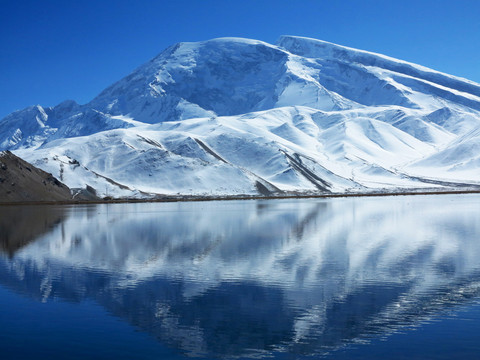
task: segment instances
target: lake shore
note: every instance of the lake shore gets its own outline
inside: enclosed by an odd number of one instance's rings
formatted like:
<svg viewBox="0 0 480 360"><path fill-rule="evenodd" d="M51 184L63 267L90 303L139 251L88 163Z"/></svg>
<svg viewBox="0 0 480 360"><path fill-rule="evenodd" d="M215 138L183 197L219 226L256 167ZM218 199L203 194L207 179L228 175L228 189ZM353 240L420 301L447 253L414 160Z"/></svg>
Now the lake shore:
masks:
<svg viewBox="0 0 480 360"><path fill-rule="evenodd" d="M184 202L214 201L251 200L291 199L324 198L366 197L408 196L415 195L442 195L465 194L480 194L480 189L469 189L459 190L455 189L443 190L433 189L430 191L423 189L418 190L373 192L361 193L291 193L282 194L262 195L214 195L210 196L200 195L168 195L151 198L138 199L132 198L115 198L88 200L81 200L47 201L29 201L7 202L0 202L0 206L25 205L67 205L100 204L135 203Z"/></svg>

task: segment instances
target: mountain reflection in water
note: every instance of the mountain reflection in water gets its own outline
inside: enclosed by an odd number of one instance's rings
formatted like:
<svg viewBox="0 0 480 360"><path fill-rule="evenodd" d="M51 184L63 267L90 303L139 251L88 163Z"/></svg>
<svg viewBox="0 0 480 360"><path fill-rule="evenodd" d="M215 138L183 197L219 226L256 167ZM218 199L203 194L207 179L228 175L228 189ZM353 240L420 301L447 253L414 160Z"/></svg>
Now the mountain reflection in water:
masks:
<svg viewBox="0 0 480 360"><path fill-rule="evenodd" d="M456 305L467 303L480 295L480 196L470 195L331 199L99 205L66 207L39 207L42 211L15 211L16 223L0 222L2 231L1 248L7 255L0 258L0 282L4 287L42 301L57 299L72 301L94 300L109 312L157 338L160 342L191 356L224 357L260 357L283 352L297 356L323 354L344 345L390 334L407 326L415 326ZM27 235L19 235L24 223L33 223ZM5 220L9 208L1 208Z"/></svg>
<svg viewBox="0 0 480 360"><path fill-rule="evenodd" d="M41 235L48 232L64 220L65 214L65 210L60 207L24 206L0 206L0 250L12 256L18 250L24 246L35 240Z"/></svg>

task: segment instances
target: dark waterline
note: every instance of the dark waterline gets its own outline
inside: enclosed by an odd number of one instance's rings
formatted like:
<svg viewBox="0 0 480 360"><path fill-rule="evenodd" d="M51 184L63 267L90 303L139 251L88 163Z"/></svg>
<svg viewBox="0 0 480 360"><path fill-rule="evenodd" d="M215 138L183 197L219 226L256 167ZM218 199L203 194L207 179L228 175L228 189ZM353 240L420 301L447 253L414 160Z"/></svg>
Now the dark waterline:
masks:
<svg viewBox="0 0 480 360"><path fill-rule="evenodd" d="M102 359L263 358L296 359L322 358L331 359L425 359L475 358L480 351L480 195L447 195L368 198L261 200L230 202L219 202L0 207L0 327L0 346L6 359Z"/></svg>

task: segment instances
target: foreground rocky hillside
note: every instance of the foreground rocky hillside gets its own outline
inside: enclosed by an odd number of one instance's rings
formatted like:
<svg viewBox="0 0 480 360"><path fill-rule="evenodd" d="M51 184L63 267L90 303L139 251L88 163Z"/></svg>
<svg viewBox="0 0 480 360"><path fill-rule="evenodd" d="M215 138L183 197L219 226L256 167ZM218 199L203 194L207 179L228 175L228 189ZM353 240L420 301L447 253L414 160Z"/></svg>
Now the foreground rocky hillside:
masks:
<svg viewBox="0 0 480 360"><path fill-rule="evenodd" d="M64 201L73 199L70 189L50 174L31 165L8 151L0 152L0 202L12 202L53 201Z"/></svg>

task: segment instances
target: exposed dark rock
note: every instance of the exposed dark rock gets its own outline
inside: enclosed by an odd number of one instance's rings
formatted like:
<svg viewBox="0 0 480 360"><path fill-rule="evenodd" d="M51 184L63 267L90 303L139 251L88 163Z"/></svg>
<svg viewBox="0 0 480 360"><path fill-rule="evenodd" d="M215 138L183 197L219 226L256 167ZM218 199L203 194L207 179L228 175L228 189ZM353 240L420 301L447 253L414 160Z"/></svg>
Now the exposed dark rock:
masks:
<svg viewBox="0 0 480 360"><path fill-rule="evenodd" d="M257 182L256 180L255 185L259 193L263 195L271 195L272 193L266 186L262 184L258 181Z"/></svg>

